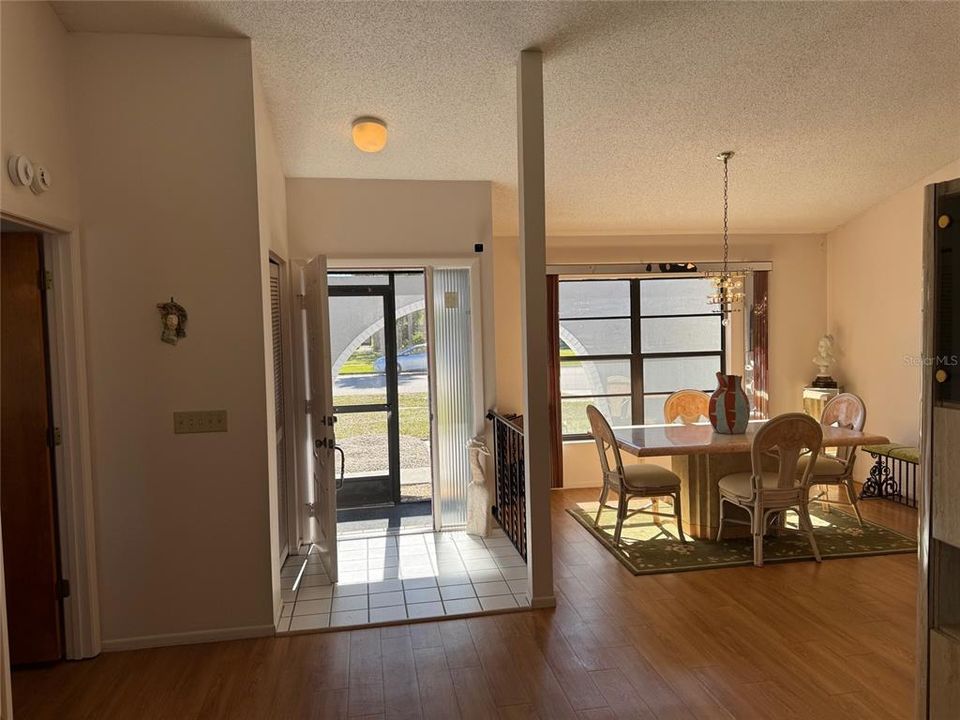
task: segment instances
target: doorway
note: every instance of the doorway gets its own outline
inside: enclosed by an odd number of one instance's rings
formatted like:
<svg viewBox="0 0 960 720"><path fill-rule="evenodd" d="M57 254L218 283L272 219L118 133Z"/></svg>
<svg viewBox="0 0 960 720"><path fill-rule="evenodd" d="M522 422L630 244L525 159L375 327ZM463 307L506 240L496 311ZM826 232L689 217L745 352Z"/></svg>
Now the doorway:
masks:
<svg viewBox="0 0 960 720"><path fill-rule="evenodd" d="M338 456L337 504L338 532L380 533L431 529L433 484L430 411L430 377L425 300L425 277L423 271L385 271L365 272L335 271L328 273L333 399Z"/></svg>
<svg viewBox="0 0 960 720"><path fill-rule="evenodd" d="M60 439L53 420L46 298L47 280L43 259L43 238L39 232L2 232L2 250L0 287L3 335L0 380L3 390L0 460L3 482L0 495L3 535L3 555L11 664L15 666L56 661L64 658L63 606L66 587L62 580L53 451Z"/></svg>

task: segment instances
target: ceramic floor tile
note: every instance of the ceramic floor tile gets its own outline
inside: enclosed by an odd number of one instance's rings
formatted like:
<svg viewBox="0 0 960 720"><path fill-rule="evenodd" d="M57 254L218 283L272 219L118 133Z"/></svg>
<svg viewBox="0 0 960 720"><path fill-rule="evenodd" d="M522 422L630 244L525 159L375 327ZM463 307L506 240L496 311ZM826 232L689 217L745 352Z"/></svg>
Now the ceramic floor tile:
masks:
<svg viewBox="0 0 960 720"><path fill-rule="evenodd" d="M318 585L320 586L303 587L299 592L297 598L299 601L329 598L333 597L334 588L330 585Z"/></svg>
<svg viewBox="0 0 960 720"><path fill-rule="evenodd" d="M300 588L326 585L330 585L329 580L325 574L322 575L319 574L315 575L306 575L302 576L298 587Z"/></svg>
<svg viewBox="0 0 960 720"><path fill-rule="evenodd" d="M276 631L279 635L279 633L285 633L289 631L291 622L291 617L282 617L277 627Z"/></svg>
<svg viewBox="0 0 960 720"><path fill-rule="evenodd" d="M364 609L332 613L330 617L330 626L346 626L366 624L368 621L368 611Z"/></svg>
<svg viewBox="0 0 960 720"><path fill-rule="evenodd" d="M425 576L421 577L405 579L402 582L404 590L412 590L426 588L436 587L437 584L436 577L432 576Z"/></svg>
<svg viewBox="0 0 960 720"><path fill-rule="evenodd" d="M295 601L297 593L293 590L287 589L283 589L281 592L281 598L283 602L291 602Z"/></svg>
<svg viewBox="0 0 960 720"><path fill-rule="evenodd" d="M496 546L489 548L490 555L493 557L511 557L518 556L518 554L514 547L508 541L507 545L501 546Z"/></svg>
<svg viewBox="0 0 960 720"><path fill-rule="evenodd" d="M326 576L326 572L322 564L307 564L303 571L303 576L321 575Z"/></svg>
<svg viewBox="0 0 960 720"><path fill-rule="evenodd" d="M350 585L367 584L368 576L366 571L358 572L349 571L347 572L340 572L339 575L338 584Z"/></svg>
<svg viewBox="0 0 960 720"><path fill-rule="evenodd" d="M498 581L502 581L502 576L499 570L476 570L468 573L472 582L476 583L480 583Z"/></svg>
<svg viewBox="0 0 960 720"><path fill-rule="evenodd" d="M491 535L490 537L484 539L484 543L487 548L502 547L512 547L512 543L509 538L503 535L495 536Z"/></svg>
<svg viewBox="0 0 960 720"><path fill-rule="evenodd" d="M463 560L468 572L472 571L497 569L499 567L494 560L489 558L472 558Z"/></svg>
<svg viewBox="0 0 960 720"><path fill-rule="evenodd" d="M376 608L400 605L404 605L404 593L400 591L380 593L369 595L369 608Z"/></svg>
<svg viewBox="0 0 960 720"><path fill-rule="evenodd" d="M512 592L506 582L501 581L497 582L492 582L474 583L474 587L479 597L510 594Z"/></svg>
<svg viewBox="0 0 960 720"><path fill-rule="evenodd" d="M429 602L425 603L420 603L407 606L408 617L412 619L416 618L437 617L443 616L445 613L442 602Z"/></svg>
<svg viewBox="0 0 960 720"><path fill-rule="evenodd" d="M490 551L483 547L477 547L479 548L461 549L460 554L464 561L484 559L490 559L491 557Z"/></svg>
<svg viewBox="0 0 960 720"><path fill-rule="evenodd" d="M363 595L367 594L367 583L349 584L345 584L339 583L334 586L334 596L337 597L342 596Z"/></svg>
<svg viewBox="0 0 960 720"><path fill-rule="evenodd" d="M407 619L407 612L404 605L395 606L371 608L369 612L369 619L371 623L376 622L387 622Z"/></svg>
<svg viewBox="0 0 960 720"><path fill-rule="evenodd" d="M510 580L506 582L510 589L510 592L514 594L525 593L527 590L527 581L524 577L523 579Z"/></svg>
<svg viewBox="0 0 960 720"><path fill-rule="evenodd" d="M384 579L384 580L368 583L368 591L370 594L390 592L402 590L402 581L399 579Z"/></svg>
<svg viewBox="0 0 960 720"><path fill-rule="evenodd" d="M466 572L458 573L445 573L441 572L436 578L437 584L441 586L452 585L458 585L469 584L471 581L470 576Z"/></svg>
<svg viewBox="0 0 960 720"><path fill-rule="evenodd" d="M447 615L453 615L480 612L482 608L477 598L474 597L470 598L464 598L460 599L444 600L444 606Z"/></svg>
<svg viewBox="0 0 960 720"><path fill-rule="evenodd" d="M408 590L404 591L405 600L408 605L416 603L423 603L439 601L441 597L437 587Z"/></svg>
<svg viewBox="0 0 960 720"><path fill-rule="evenodd" d="M517 593L513 595L519 606L524 607L529 606L529 596L525 593Z"/></svg>
<svg viewBox="0 0 960 720"><path fill-rule="evenodd" d="M525 566L525 562L519 554L513 555L515 556L499 557L493 558L499 567L514 567Z"/></svg>
<svg viewBox="0 0 960 720"><path fill-rule="evenodd" d="M499 595L498 596L480 597L480 603L483 610L493 610L517 607L517 602L513 595Z"/></svg>
<svg viewBox="0 0 960 720"><path fill-rule="evenodd" d="M354 610L366 609L368 605L368 595L355 595L351 596L333 597L332 612L338 612Z"/></svg>
<svg viewBox="0 0 960 720"><path fill-rule="evenodd" d="M295 606L292 614L296 616L325 613L329 612L331 608L331 599L317 599L315 600L298 601Z"/></svg>
<svg viewBox="0 0 960 720"><path fill-rule="evenodd" d="M501 567L500 571L505 579L510 580L526 579L527 575L527 570L525 565L514 567Z"/></svg>
<svg viewBox="0 0 960 720"><path fill-rule="evenodd" d="M291 615L294 607L294 603L283 603L282 608L281 614L281 618L287 617Z"/></svg>
<svg viewBox="0 0 960 720"><path fill-rule="evenodd" d="M291 621L289 629L292 632L306 630L319 629L328 627L330 623L330 618L329 614L313 614L315 615L294 616Z"/></svg>
<svg viewBox="0 0 960 720"><path fill-rule="evenodd" d="M472 584L466 584L464 585L456 585L444 586L440 588L440 593L443 601L477 597Z"/></svg>

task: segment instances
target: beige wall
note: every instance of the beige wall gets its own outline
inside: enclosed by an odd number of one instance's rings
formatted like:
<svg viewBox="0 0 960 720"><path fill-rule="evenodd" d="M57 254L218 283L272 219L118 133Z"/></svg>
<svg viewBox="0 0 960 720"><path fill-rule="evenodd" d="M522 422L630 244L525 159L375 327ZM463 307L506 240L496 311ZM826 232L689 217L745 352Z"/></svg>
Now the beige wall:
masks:
<svg viewBox="0 0 960 720"><path fill-rule="evenodd" d="M960 164L958 160L870 209L828 234L828 325L836 340L838 360L836 376L848 391L860 394L867 406L867 428L900 443L916 446L919 440L921 369L913 362L920 356L922 345L922 252L924 188L927 184L960 177ZM860 457L858 475L862 479L869 468L868 458Z"/></svg>
<svg viewBox="0 0 960 720"><path fill-rule="evenodd" d="M770 307L770 413L777 414L801 409L801 389L816 374L811 362L818 337L826 331L826 255L823 237L818 235L751 235L731 237L731 261L772 261L769 295ZM683 261L705 262L719 259L720 236L632 236L548 237L547 258L549 264ZM497 341L497 403L501 410L516 411L520 407L521 369L519 350L519 324L509 312L519 301L518 289L512 277L520 277L516 238L497 238L495 242ZM595 448L590 443L566 443L564 447L564 481L566 486L597 485L598 467Z"/></svg>
<svg viewBox="0 0 960 720"><path fill-rule="evenodd" d="M82 34L71 36L71 92L80 174L94 468L103 638L107 647L190 639L190 632L264 633L272 630L271 566L268 503L268 464L262 276L253 88L249 40ZM173 435L173 411L224 408L229 415L226 434ZM189 312L188 336L175 347L160 343L157 303L174 296Z"/></svg>
<svg viewBox="0 0 960 720"><path fill-rule="evenodd" d="M281 607L281 591L279 577L280 552L282 547L279 542L279 516L277 484L278 457L277 451L276 410L269 264L272 252L282 263L288 259L286 189L284 176L272 122L260 78L253 71L253 91L256 150L262 301L264 336L265 399L267 419L267 444L268 496L271 548L271 582L274 618L279 618ZM289 484L295 482L296 474L291 466L285 476ZM285 356L291 357L289 338L285 335ZM294 523L296 518L288 517L288 523ZM288 552L296 552L297 548L288 548ZM281 267L281 273L285 273L286 267Z"/></svg>
<svg viewBox="0 0 960 720"><path fill-rule="evenodd" d="M69 64L67 34L48 2L5 2L0 5L0 72L0 105L3 109L0 130L0 206L6 213L46 224L62 230L72 230L78 216L75 152L71 142L70 113L68 107L67 72ZM29 188L13 186L6 169L7 159L11 153L24 154L34 162L44 164L52 174L53 186L48 192L36 196Z"/></svg>

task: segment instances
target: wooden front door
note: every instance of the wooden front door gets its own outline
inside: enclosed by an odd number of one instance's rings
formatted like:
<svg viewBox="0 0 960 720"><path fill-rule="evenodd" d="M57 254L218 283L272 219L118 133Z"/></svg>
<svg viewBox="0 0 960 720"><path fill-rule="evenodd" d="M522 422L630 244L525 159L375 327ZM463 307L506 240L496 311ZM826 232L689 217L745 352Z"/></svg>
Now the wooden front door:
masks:
<svg viewBox="0 0 960 720"><path fill-rule="evenodd" d="M15 665L59 660L63 655L56 507L51 450L53 446L44 309L42 242L40 235L31 233L3 233L0 284L2 288L0 326L2 330L0 384L2 391L2 427L0 433L0 506L11 662Z"/></svg>

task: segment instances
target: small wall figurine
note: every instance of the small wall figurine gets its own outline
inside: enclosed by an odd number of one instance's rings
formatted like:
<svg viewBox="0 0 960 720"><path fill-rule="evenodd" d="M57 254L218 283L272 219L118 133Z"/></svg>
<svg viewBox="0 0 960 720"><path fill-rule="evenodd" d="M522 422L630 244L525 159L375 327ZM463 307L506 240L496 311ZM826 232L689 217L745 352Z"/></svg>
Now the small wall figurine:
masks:
<svg viewBox="0 0 960 720"><path fill-rule="evenodd" d="M819 371L817 376L812 383L812 387L825 388L837 388L837 383L830 375L830 367L835 363L834 346L834 337L830 334L826 334L820 338L818 342L817 355L812 362L818 367Z"/></svg>
<svg viewBox="0 0 960 720"><path fill-rule="evenodd" d="M169 302L156 304L161 317L162 324L161 341L172 345L176 345L179 339L186 336L186 325L188 316L186 310L171 297Z"/></svg>

